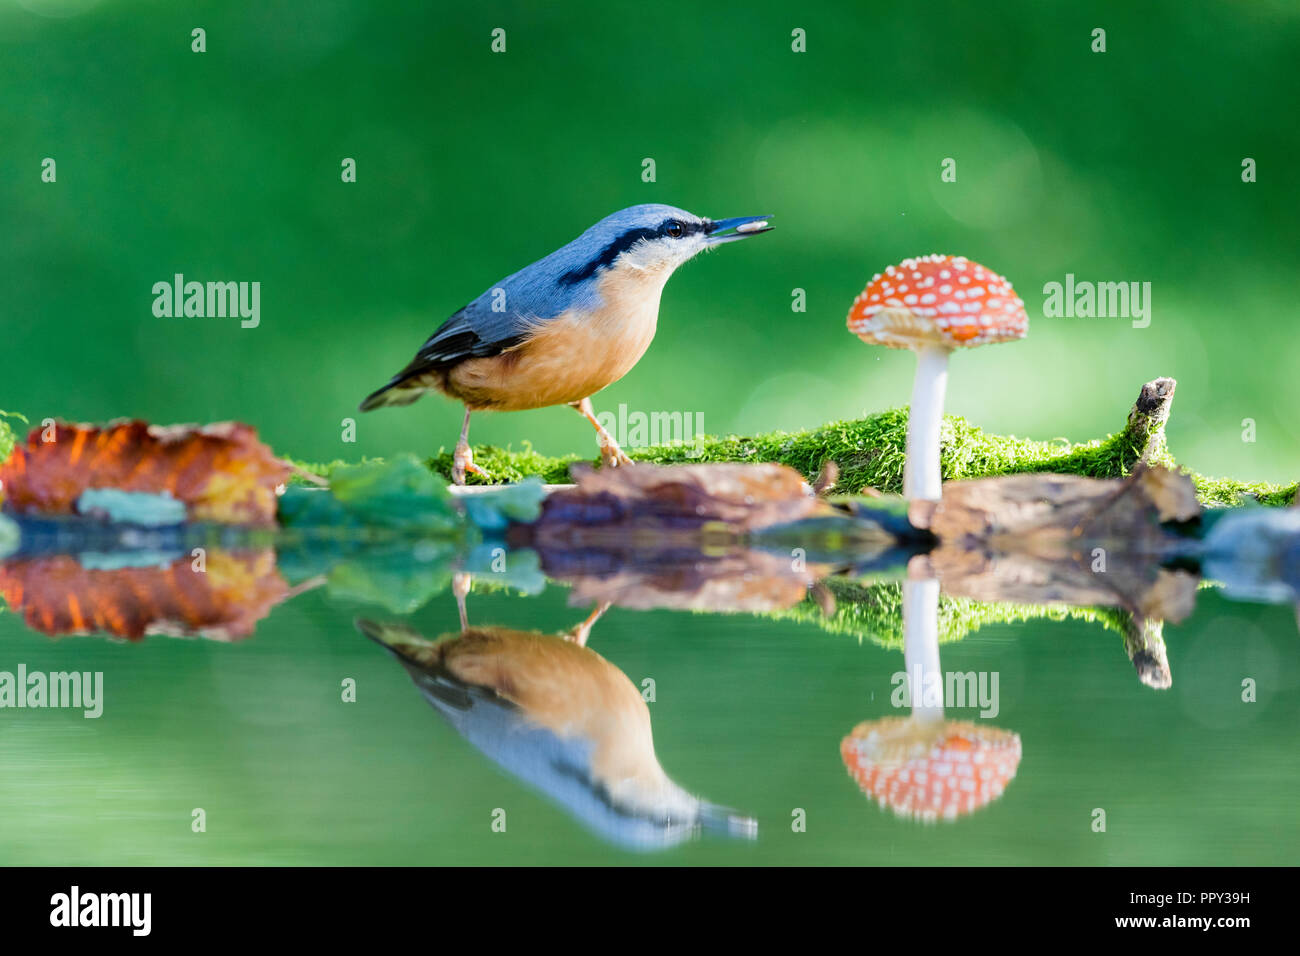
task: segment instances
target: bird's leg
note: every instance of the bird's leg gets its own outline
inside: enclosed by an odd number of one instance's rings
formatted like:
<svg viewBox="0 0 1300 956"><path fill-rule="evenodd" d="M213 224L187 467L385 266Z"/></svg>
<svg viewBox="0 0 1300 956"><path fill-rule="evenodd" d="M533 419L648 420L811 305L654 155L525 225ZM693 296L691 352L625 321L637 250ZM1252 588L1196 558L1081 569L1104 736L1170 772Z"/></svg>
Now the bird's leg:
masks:
<svg viewBox="0 0 1300 956"><path fill-rule="evenodd" d="M596 431L603 465L610 467L632 464L632 460L624 453L615 440L595 417L590 397L570 404L590 422Z"/></svg>
<svg viewBox="0 0 1300 956"><path fill-rule="evenodd" d="M461 629L463 631L468 629L467 603L466 599L472 588L472 578L470 574L465 572L458 572L453 574L452 581L452 588L457 604Z"/></svg>
<svg viewBox="0 0 1300 956"><path fill-rule="evenodd" d="M471 411L467 406L462 429L453 454L452 479L453 483L460 486L464 486L466 471L486 478L487 474L484 470L474 464L470 447L468 443L468 434Z"/></svg>
<svg viewBox="0 0 1300 956"><path fill-rule="evenodd" d="M588 641L591 630L595 624L611 606L611 602L601 602L593 610L585 620L567 631L562 632L562 636L567 640L585 647Z"/></svg>

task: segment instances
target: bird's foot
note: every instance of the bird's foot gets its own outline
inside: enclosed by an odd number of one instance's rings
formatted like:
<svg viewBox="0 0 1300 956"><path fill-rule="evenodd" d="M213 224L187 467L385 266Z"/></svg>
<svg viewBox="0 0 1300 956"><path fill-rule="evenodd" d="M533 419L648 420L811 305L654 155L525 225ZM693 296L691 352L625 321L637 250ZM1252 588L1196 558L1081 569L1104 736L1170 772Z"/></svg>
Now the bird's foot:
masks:
<svg viewBox="0 0 1300 956"><path fill-rule="evenodd" d="M600 442L600 449L603 467L616 467L633 465L633 461L629 457L611 437L609 440Z"/></svg>
<svg viewBox="0 0 1300 956"><path fill-rule="evenodd" d="M590 397L569 404L593 426L596 432L603 467L615 467L632 465L632 461L622 450L615 439L601 423L594 413Z"/></svg>
<svg viewBox="0 0 1300 956"><path fill-rule="evenodd" d="M472 452L468 444L457 444L453 454L452 480L455 485L464 486L467 472L488 479L487 473L473 462Z"/></svg>

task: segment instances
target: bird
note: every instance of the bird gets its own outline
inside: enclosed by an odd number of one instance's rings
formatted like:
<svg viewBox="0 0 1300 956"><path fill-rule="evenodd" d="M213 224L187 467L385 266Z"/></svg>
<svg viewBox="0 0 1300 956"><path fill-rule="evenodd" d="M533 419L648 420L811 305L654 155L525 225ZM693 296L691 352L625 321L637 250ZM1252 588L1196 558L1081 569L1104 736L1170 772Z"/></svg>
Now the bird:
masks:
<svg viewBox="0 0 1300 956"><path fill-rule="evenodd" d="M630 465L631 461L595 416L590 396L623 377L642 357L655 335L662 289L675 270L700 252L771 230L767 215L712 220L665 204L641 204L627 207L600 220L566 245L496 283L441 323L406 366L360 404L360 411L411 404L429 391L438 391L465 404L464 422L453 456L452 481L463 486L467 472L488 477L474 462L467 438L471 414L476 411L515 411L562 405L573 407L594 426L604 466Z"/></svg>
<svg viewBox="0 0 1300 956"><path fill-rule="evenodd" d="M431 642L404 624L357 619L356 627L400 661L425 699L470 743L510 774L552 799L602 838L628 849L649 850L666 848L707 833L742 839L755 839L758 824L752 818L694 796L668 777L655 754L650 712L639 688L617 667L585 646L587 635L600 610L566 633L552 634L490 626L468 627Z"/></svg>

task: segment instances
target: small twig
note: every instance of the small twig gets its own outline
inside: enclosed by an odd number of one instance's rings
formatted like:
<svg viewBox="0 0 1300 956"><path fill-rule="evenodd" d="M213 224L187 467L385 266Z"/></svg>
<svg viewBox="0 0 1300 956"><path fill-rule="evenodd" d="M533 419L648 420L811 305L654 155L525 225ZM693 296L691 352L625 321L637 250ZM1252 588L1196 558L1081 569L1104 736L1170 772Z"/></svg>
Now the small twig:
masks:
<svg viewBox="0 0 1300 956"><path fill-rule="evenodd" d="M324 488L328 488L329 484L328 480L298 465L290 460L281 458L280 462L289 468L292 473L298 477L311 484Z"/></svg>
<svg viewBox="0 0 1300 956"><path fill-rule="evenodd" d="M824 496L832 490L839 476L839 467L833 460L827 459L822 465L819 475L812 487L815 495Z"/></svg>
<svg viewBox="0 0 1300 956"><path fill-rule="evenodd" d="M1168 689L1173 683L1163 636L1163 622L1143 617L1137 614L1130 613L1126 625L1124 639L1125 649L1142 683L1154 689Z"/></svg>

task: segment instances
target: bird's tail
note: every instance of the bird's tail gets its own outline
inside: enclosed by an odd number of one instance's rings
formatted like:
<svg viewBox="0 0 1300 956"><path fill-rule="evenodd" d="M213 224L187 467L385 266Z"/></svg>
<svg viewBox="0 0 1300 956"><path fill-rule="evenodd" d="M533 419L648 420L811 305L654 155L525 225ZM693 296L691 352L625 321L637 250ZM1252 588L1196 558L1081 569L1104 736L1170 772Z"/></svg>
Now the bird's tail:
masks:
<svg viewBox="0 0 1300 956"><path fill-rule="evenodd" d="M418 656L419 652L433 646L435 642L429 640L410 627L399 623L386 623L358 617L353 623L362 634L387 648L399 657L410 659Z"/></svg>
<svg viewBox="0 0 1300 956"><path fill-rule="evenodd" d="M422 396L426 390L422 387L414 386L400 379L396 379L367 396L358 407L363 412L386 406L399 406L411 404Z"/></svg>
<svg viewBox="0 0 1300 956"><path fill-rule="evenodd" d="M428 640L411 628L403 624L378 622L358 617L353 622L360 632L383 647L402 664L421 692L432 705L456 724L458 714L463 714L475 704L475 691L446 670L440 659L438 642Z"/></svg>

